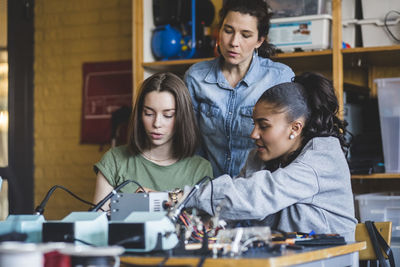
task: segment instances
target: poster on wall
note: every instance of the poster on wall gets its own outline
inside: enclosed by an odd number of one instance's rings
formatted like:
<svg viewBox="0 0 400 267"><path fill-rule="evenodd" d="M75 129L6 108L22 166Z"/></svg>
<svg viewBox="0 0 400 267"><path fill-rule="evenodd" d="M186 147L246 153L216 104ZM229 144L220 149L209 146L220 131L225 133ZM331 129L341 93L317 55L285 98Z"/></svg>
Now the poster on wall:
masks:
<svg viewBox="0 0 400 267"><path fill-rule="evenodd" d="M110 144L112 136L111 118L113 113L123 108L132 107L132 61L115 61L109 62L83 63L83 90L82 113L81 138L81 143L92 144Z"/></svg>

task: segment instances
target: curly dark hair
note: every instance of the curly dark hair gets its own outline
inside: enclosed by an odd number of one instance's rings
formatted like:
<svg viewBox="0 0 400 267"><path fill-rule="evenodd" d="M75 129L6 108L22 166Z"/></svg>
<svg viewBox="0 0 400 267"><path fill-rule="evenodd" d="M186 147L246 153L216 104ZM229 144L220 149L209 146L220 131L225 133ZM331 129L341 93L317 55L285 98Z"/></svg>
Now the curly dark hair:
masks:
<svg viewBox="0 0 400 267"><path fill-rule="evenodd" d="M347 123L339 118L337 115L339 110L339 106L337 98L334 91L332 81L319 74L307 72L299 76L295 76L292 81L295 83L300 84L304 87L307 98L307 100L310 110L310 116L307 118L305 128L303 132L304 139L309 140L314 137L321 136L333 136L338 138L342 147L343 151L347 151L349 145L345 138Z"/></svg>
<svg viewBox="0 0 400 267"><path fill-rule="evenodd" d="M259 41L263 36L265 39L261 46L258 49L258 55L265 58L270 58L275 52L275 46L267 42L267 36L269 32L271 14L269 10L269 6L266 0L227 0L219 12L219 28L221 29L224 20L229 12L232 11L238 12L244 14L248 14L255 17L257 20L258 37Z"/></svg>
<svg viewBox="0 0 400 267"><path fill-rule="evenodd" d="M274 106L277 110L285 112L288 123L302 117L306 121L302 133L303 140L301 148L292 155L288 163L298 155L308 141L315 137L325 137L332 136L339 139L342 149L346 153L348 149L349 145L345 138L347 123L337 116L339 108L338 101L334 91L332 81L319 74L310 72L306 72L293 78L293 81L276 85L265 91L258 101L259 102L264 101Z"/></svg>

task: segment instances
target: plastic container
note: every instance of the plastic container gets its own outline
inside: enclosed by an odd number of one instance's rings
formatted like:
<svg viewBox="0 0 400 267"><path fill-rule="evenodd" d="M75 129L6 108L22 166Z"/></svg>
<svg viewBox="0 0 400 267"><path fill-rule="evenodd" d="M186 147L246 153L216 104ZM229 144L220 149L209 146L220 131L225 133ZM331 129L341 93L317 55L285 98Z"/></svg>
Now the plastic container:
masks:
<svg viewBox="0 0 400 267"><path fill-rule="evenodd" d="M267 0L273 12L273 18L294 17L300 16L317 15L328 14L329 16L332 12L332 0ZM342 20L355 19L355 8L356 0L342 0Z"/></svg>
<svg viewBox="0 0 400 267"><path fill-rule="evenodd" d="M313 16L308 16L284 18L272 19L269 34L269 41L284 52L291 52L297 49L306 50L322 50L330 47L330 29L332 17L329 15L315 15Z"/></svg>
<svg viewBox="0 0 400 267"><path fill-rule="evenodd" d="M351 20L356 18L356 0L343 0L341 1L342 13L342 21L345 20Z"/></svg>
<svg viewBox="0 0 400 267"><path fill-rule="evenodd" d="M282 18L303 16L327 14L331 14L332 7L331 0L267 0L268 3L273 13L273 18Z"/></svg>
<svg viewBox="0 0 400 267"><path fill-rule="evenodd" d="M379 19L359 20L358 23L361 27L362 38L364 47L379 46L389 46L393 45L400 44L400 42L396 40L390 35L389 30L398 40L400 37L400 17L395 20L388 21L386 28L384 21Z"/></svg>
<svg viewBox="0 0 400 267"><path fill-rule="evenodd" d="M364 194L355 196L356 203L359 209L359 213L360 221L363 222L369 220L377 222L390 221L392 222L392 237L400 237L400 192L387 192L383 193L378 193Z"/></svg>
<svg viewBox="0 0 400 267"><path fill-rule="evenodd" d="M343 20L342 23L342 41L347 44L351 47L355 47L356 45L356 28L358 25L357 23L358 21L354 19L350 19L352 20Z"/></svg>
<svg viewBox="0 0 400 267"><path fill-rule="evenodd" d="M400 12L400 1L398 0L385 0L381 1L375 0L362 0L361 4L362 6L363 18L366 19L375 19L377 18L383 20L388 12L392 10ZM341 2L346 1L348 0L342 0L343 1Z"/></svg>
<svg viewBox="0 0 400 267"><path fill-rule="evenodd" d="M374 80L377 84L379 113L384 158L385 166L385 172L390 173L400 173L400 78L384 78Z"/></svg>
<svg viewBox="0 0 400 267"><path fill-rule="evenodd" d="M392 238L391 242L391 246L390 244L393 253L395 264L396 266L400 266L400 237L398 238Z"/></svg>

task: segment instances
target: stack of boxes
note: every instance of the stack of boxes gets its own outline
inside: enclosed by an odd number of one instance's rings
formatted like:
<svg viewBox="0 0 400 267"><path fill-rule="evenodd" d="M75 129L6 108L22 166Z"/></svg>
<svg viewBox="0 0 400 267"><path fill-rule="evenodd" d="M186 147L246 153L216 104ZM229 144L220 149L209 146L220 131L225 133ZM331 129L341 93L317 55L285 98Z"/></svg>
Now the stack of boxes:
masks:
<svg viewBox="0 0 400 267"><path fill-rule="evenodd" d="M319 50L327 49L331 47L332 0L267 0L274 14L271 25L268 41L284 52ZM362 46L366 47L377 46L387 46L400 44L400 0L386 0L382 1L372 0L342 0L342 38L343 48L361 46L357 33L361 27ZM392 78L390 79L380 79L375 81L378 85L379 110L381 122L391 119L386 124L382 125L382 133L386 172L400 172L400 78ZM355 197L360 223L366 220L381 221L392 221L393 225L391 246L393 250L396 263L400 266L400 193L379 193L359 195ZM356 7L356 3L360 3L361 7ZM388 115L388 109L392 112Z"/></svg>
<svg viewBox="0 0 400 267"><path fill-rule="evenodd" d="M271 21L271 27L269 33L269 42L275 45L279 49L285 52L291 52L299 50L320 50L329 48L331 35L330 30L332 17L331 16L331 0L302 0L298 1L292 0L267 0L273 12L273 18Z"/></svg>
<svg viewBox="0 0 400 267"><path fill-rule="evenodd" d="M357 204L360 221L363 222L369 220L377 222L390 221L392 222L392 233L391 246L393 253L396 265L400 265L400 197L400 193L391 192L393 193L384 192L386 193L378 193L364 194L356 196L355 199Z"/></svg>
<svg viewBox="0 0 400 267"><path fill-rule="evenodd" d="M269 41L279 49L285 52L319 50L327 49L331 47L332 0L267 0L273 12L273 17L269 34ZM344 47L355 47L355 28L356 24L355 15L355 0L342 0L342 7L343 35L343 41Z"/></svg>
<svg viewBox="0 0 400 267"><path fill-rule="evenodd" d="M332 0L267 0L272 10L273 14L269 36L269 41L284 52L302 51L321 50L330 48L331 44ZM378 46L387 46L400 44L400 0L386 0L382 1L372 0L342 0L342 34L343 48L360 46L356 39L357 35L357 28L361 26L362 41L364 47ZM362 10L362 19L356 19L356 9ZM356 8L356 3L360 3L361 7Z"/></svg>
<svg viewBox="0 0 400 267"><path fill-rule="evenodd" d="M347 48L349 47L353 48L357 46L356 30L358 26L357 24L356 13L356 1L354 0L342 0L342 38L343 48Z"/></svg>

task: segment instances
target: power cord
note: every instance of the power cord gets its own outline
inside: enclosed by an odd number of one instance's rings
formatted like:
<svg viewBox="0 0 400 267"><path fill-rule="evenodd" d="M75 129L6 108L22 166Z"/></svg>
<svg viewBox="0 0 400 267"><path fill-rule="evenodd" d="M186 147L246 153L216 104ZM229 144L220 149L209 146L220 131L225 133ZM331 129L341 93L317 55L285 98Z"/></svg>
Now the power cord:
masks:
<svg viewBox="0 0 400 267"><path fill-rule="evenodd" d="M214 195L213 190L214 192L213 183L213 179L211 177L207 176L210 181L211 185L211 191L210 202L212 214L212 216L215 216L215 214L213 202L213 193Z"/></svg>
<svg viewBox="0 0 400 267"><path fill-rule="evenodd" d="M131 236L131 237L121 240L114 245L118 245L122 246L128 243L132 242L137 243L145 241L143 240L143 236Z"/></svg>
<svg viewBox="0 0 400 267"><path fill-rule="evenodd" d="M45 197L42 201L35 209L35 214L39 215L43 214L45 205L46 205L50 197L57 188L58 188L62 189L68 193L72 196L84 203L89 205L93 207L93 206L97 206L96 205L90 202L83 199L72 192L68 189L63 186L57 185L55 185L48 191Z"/></svg>
<svg viewBox="0 0 400 267"><path fill-rule="evenodd" d="M115 195L117 194L117 192L128 184L131 183L135 183L146 195L147 193L143 187L137 182L133 180L126 180L116 187L104 198L95 205L92 206L95 206L88 210L91 211L97 211L110 199Z"/></svg>
<svg viewBox="0 0 400 267"><path fill-rule="evenodd" d="M70 242L72 243L76 241L77 242L79 242L85 245L92 246L90 247L95 247L97 246L93 244L88 242L81 239L76 238L71 235L67 234L65 235L64 236L64 241L66 242Z"/></svg>
<svg viewBox="0 0 400 267"><path fill-rule="evenodd" d="M387 31L393 39L397 41L398 42L400 42L400 39L396 37L393 33L389 28L388 23L388 18L391 13L394 13L400 15L400 12L393 10L390 11L385 15L384 22L385 27Z"/></svg>

